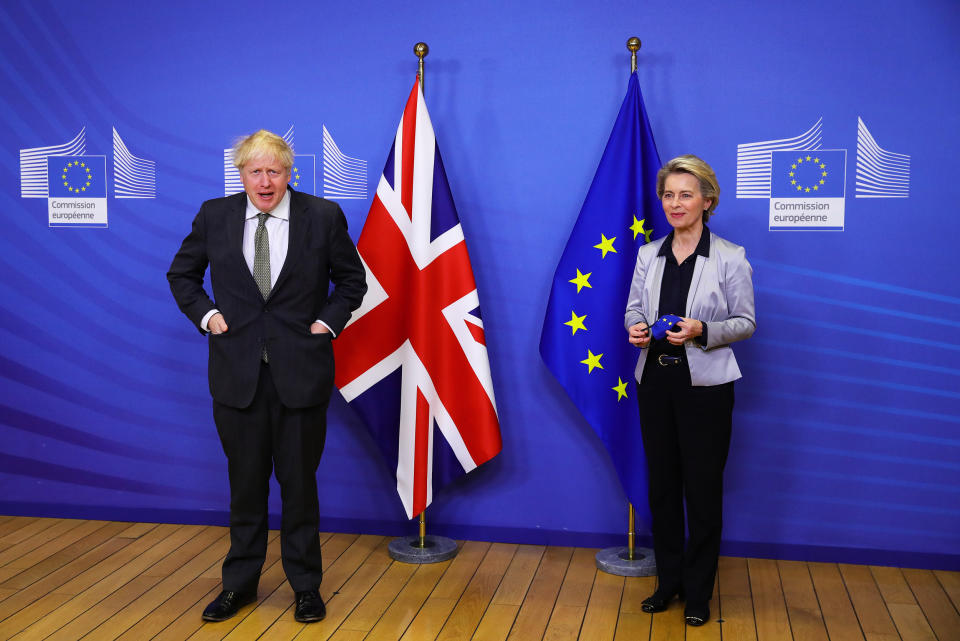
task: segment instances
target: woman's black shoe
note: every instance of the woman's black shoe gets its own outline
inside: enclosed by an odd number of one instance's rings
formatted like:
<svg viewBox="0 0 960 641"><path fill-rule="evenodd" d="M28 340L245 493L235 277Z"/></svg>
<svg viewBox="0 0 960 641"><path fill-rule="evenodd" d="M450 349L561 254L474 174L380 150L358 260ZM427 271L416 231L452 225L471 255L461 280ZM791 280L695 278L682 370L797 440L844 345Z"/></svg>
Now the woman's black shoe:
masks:
<svg viewBox="0 0 960 641"><path fill-rule="evenodd" d="M709 620L710 616L709 606L705 603L687 603L684 613L686 624L692 626L702 626Z"/></svg>
<svg viewBox="0 0 960 641"><path fill-rule="evenodd" d="M655 613L665 611L670 603L676 595L683 599L682 589L677 588L671 589L664 589L658 588L655 593L641 602L641 608L643 612L650 613Z"/></svg>

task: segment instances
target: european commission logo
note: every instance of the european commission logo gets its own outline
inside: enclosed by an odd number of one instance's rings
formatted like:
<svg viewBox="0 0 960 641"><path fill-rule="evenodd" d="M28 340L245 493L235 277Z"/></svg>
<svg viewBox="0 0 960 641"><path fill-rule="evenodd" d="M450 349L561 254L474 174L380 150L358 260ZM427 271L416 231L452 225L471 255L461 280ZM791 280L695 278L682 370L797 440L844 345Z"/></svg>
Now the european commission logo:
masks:
<svg viewBox="0 0 960 641"><path fill-rule="evenodd" d="M800 152L790 151L771 151L770 228L843 231L845 206L844 192L846 161L846 150L820 150Z"/></svg>
<svg viewBox="0 0 960 641"><path fill-rule="evenodd" d="M802 135L789 138L740 144L737 153L737 198L761 198L769 200L769 230L774 231L843 231L845 222L847 149L822 149L823 122L822 117ZM856 164L854 194L855 198L909 198L910 156L881 148L868 129L862 118L858 118Z"/></svg>
<svg viewBox="0 0 960 641"><path fill-rule="evenodd" d="M60 145L20 149L20 178L22 198L45 198L48 202L48 224L52 227L107 227L107 184L106 155L86 155L86 131L84 126L73 139ZM156 165L154 161L136 157L131 153L115 128L113 128L113 164L114 198L156 198Z"/></svg>
<svg viewBox="0 0 960 641"><path fill-rule="evenodd" d="M47 156L48 205L49 225L53 227L62 226L84 226L107 227L106 156L75 155L73 156Z"/></svg>

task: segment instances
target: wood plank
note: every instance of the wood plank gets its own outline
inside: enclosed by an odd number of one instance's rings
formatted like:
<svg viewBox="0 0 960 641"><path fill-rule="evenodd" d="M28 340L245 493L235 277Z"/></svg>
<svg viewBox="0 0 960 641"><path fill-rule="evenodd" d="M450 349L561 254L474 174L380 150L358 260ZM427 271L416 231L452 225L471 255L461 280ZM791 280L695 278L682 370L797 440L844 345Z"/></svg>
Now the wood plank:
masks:
<svg viewBox="0 0 960 641"><path fill-rule="evenodd" d="M586 639L613 640L616 632L617 623L624 586L624 577L597 571L595 577L583 622L581 628L580 637Z"/></svg>
<svg viewBox="0 0 960 641"><path fill-rule="evenodd" d="M900 637L869 567L860 565L840 564L839 568L855 611L859 620L862 632L867 641L899 641Z"/></svg>
<svg viewBox="0 0 960 641"><path fill-rule="evenodd" d="M520 545L486 611L480 621L473 637L474 641L505 641L508 636L532 581L543 557L546 547L540 546Z"/></svg>
<svg viewBox="0 0 960 641"><path fill-rule="evenodd" d="M14 546L18 545L26 541L28 542L38 537L42 537L44 532L68 521L67 519L38 518L33 520L22 528L15 529L0 538L0 552L3 552Z"/></svg>
<svg viewBox="0 0 960 641"><path fill-rule="evenodd" d="M718 563L719 613L723 638L747 641L756 641L757 633L747 560L743 558L738 558L721 556Z"/></svg>
<svg viewBox="0 0 960 641"><path fill-rule="evenodd" d="M44 531L41 535L32 538L29 542L25 541L8 549L0 555L0 564L7 568L27 569L58 552L67 546L85 537L103 526L106 522L100 521L72 521L66 520L61 523Z"/></svg>
<svg viewBox="0 0 960 641"><path fill-rule="evenodd" d="M19 532L27 530L32 532L36 532L41 530L54 519L35 517L17 517L17 520L9 523L5 526L0 526L0 550L18 542L24 538L17 538L11 542L7 542L7 536L15 535Z"/></svg>
<svg viewBox="0 0 960 641"><path fill-rule="evenodd" d="M935 641L936 637L918 604L888 603L888 608L903 641Z"/></svg>
<svg viewBox="0 0 960 641"><path fill-rule="evenodd" d="M151 641L182 641L188 638L206 624L201 617L202 610L222 591L221 579L202 576L191 583L190 591L198 589L200 583L216 585L196 601L192 606L187 608L158 634ZM137 641L142 641L136 637L133 637Z"/></svg>
<svg viewBox="0 0 960 641"><path fill-rule="evenodd" d="M292 638L287 636L294 628L298 632L305 626L296 622L294 617L295 595L289 583L285 582L272 594L260 604L255 612L250 616L226 638L231 639L263 639L268 632L271 638ZM376 535L359 535L351 545L334 559L326 559L321 589L321 597L325 603L354 575L373 551L384 544L386 538ZM323 621L310 625L311 640L318 633L317 626L323 625Z"/></svg>
<svg viewBox="0 0 960 641"><path fill-rule="evenodd" d="M927 620L937 637L941 641L960 641L960 617L933 572L929 570L913 569L904 569L903 574Z"/></svg>
<svg viewBox="0 0 960 641"><path fill-rule="evenodd" d="M135 625L139 624L139 638L151 638L170 622L154 616L160 607L212 565L216 565L229 549L229 533L225 527L208 527L166 560L181 561L168 575L157 575L153 569L141 575L157 578L157 582L133 602L113 614L90 632L92 637L102 641L115 639Z"/></svg>
<svg viewBox="0 0 960 641"><path fill-rule="evenodd" d="M871 566L871 572L886 603L889 612L903 641L929 641L936 638L902 572L899 568L879 566Z"/></svg>
<svg viewBox="0 0 960 641"><path fill-rule="evenodd" d="M526 641L543 637L573 554L573 548L551 546L546 548L524 601L520 608L507 641Z"/></svg>
<svg viewBox="0 0 960 641"><path fill-rule="evenodd" d="M960 610L960 572L940 570L935 570L934 573L956 609Z"/></svg>
<svg viewBox="0 0 960 641"><path fill-rule="evenodd" d="M235 617L222 622L203 622L197 618L202 625L189 637L190 641L217 641L227 638L238 638L229 636L240 626L251 625L256 629L265 629L276 619L276 607L260 608L278 591L284 590L287 597L292 601L292 593L287 582L280 558L280 539L278 534L268 545L267 560L261 574L258 589L258 601L243 607Z"/></svg>
<svg viewBox="0 0 960 641"><path fill-rule="evenodd" d="M614 639L618 641L634 641L640 639L648 639L651 633L653 615L643 612L641 608L641 601L655 592L656 584L656 576L648 577L629 577L625 579L623 595L621 599L619 616Z"/></svg>
<svg viewBox="0 0 960 641"><path fill-rule="evenodd" d="M400 638L421 607L450 565L452 561L446 561L441 563L419 566L413 575L376 623L367 637L367 641L394 641Z"/></svg>
<svg viewBox="0 0 960 641"><path fill-rule="evenodd" d="M0 524L0 539L15 531L25 527L38 517L11 517L6 521Z"/></svg>
<svg viewBox="0 0 960 641"><path fill-rule="evenodd" d="M752 558L747 560L750 582L754 603L754 613L756 625L757 637L759 641L788 641L792 639L788 617L776 561Z"/></svg>
<svg viewBox="0 0 960 641"><path fill-rule="evenodd" d="M65 546L53 554L27 567L0 584L3 587L10 587L22 590L39 580L46 577L114 537L123 528L122 524L106 522L98 522L102 526L79 539Z"/></svg>
<svg viewBox="0 0 960 641"><path fill-rule="evenodd" d="M47 639L51 641L74 641L90 633L97 639L110 640L148 613L147 606L160 604L165 596L160 594L151 599L146 596L150 590L163 580L164 575L151 571L154 566L181 568L223 535L223 529L205 526L187 526L188 538L173 550L154 558L144 554L137 572L126 568L91 588L89 598L75 599L86 607ZM195 577L200 570L188 566ZM120 626L116 631L109 628L110 623ZM202 569L207 567L211 562L204 562ZM186 582L177 576L181 586Z"/></svg>
<svg viewBox="0 0 960 641"><path fill-rule="evenodd" d="M870 567L876 583L884 600L888 604L916 604L916 600L905 579L900 569L895 567L875 566Z"/></svg>
<svg viewBox="0 0 960 641"><path fill-rule="evenodd" d="M4 629L19 631L32 625L52 631L56 626L50 627L46 622L50 614L70 601L72 597L80 594L149 550L159 547L163 551L167 550L169 544L164 543L171 537L178 536L181 528L175 525L162 525L155 528L140 539L114 538L92 551L88 559L92 564L82 563L81 571L64 582L59 583L51 590L3 621ZM70 621L62 617L55 616L55 620ZM39 589L38 583L27 590ZM65 570L73 570L69 565Z"/></svg>
<svg viewBox="0 0 960 641"><path fill-rule="evenodd" d="M341 624L342 629L361 631L365 633L369 632L401 591L406 585L419 567L411 564L393 562L383 575Z"/></svg>
<svg viewBox="0 0 960 641"><path fill-rule="evenodd" d="M382 538L381 542L376 546L348 581L326 599L327 615L323 621L311 624L308 637L313 641L322 641L333 637L343 622L383 575L386 570L393 562L388 553L388 539ZM279 641L291 638L301 632L302 626L288 617L282 617L264 633L260 641ZM358 634L365 635L366 631L357 631ZM328 583L325 576L324 584Z"/></svg>
<svg viewBox="0 0 960 641"><path fill-rule="evenodd" d="M597 570L595 564L596 549L575 548L543 638L547 641L559 641L577 639L579 634Z"/></svg>
<svg viewBox="0 0 960 641"><path fill-rule="evenodd" d="M491 543L468 542L463 545L456 556L452 560L450 566L402 636L402 640L435 639L487 555L491 552Z"/></svg>
<svg viewBox="0 0 960 641"><path fill-rule="evenodd" d="M471 637L472 641L506 641L521 606L506 604L490 603L473 636Z"/></svg>
<svg viewBox="0 0 960 641"><path fill-rule="evenodd" d="M543 546L519 545L501 584L491 600L491 604L498 604L518 606L522 605L531 583L544 555L546 548Z"/></svg>
<svg viewBox="0 0 960 641"><path fill-rule="evenodd" d="M197 577L118 637L118 641L139 641L153 638L167 628L181 617L193 620L196 624L190 632L179 638L185 638L199 627L201 620L200 615L203 609L220 591L220 581L216 579Z"/></svg>
<svg viewBox="0 0 960 641"><path fill-rule="evenodd" d="M116 524L108 524L102 531L92 534L88 538L107 537L104 541L85 552L77 551L77 556L71 561L30 583L25 587L16 591L16 595L0 604L0 622L28 605L46 596L60 586L69 581L129 544L130 540L110 537L111 532L119 530L120 526Z"/></svg>
<svg viewBox="0 0 960 641"><path fill-rule="evenodd" d="M852 641L865 639L860 625L837 565L833 563L808 563L809 570L819 601L822 612L823 619L830 637L834 639L848 639Z"/></svg>
<svg viewBox="0 0 960 641"><path fill-rule="evenodd" d="M140 523L116 522L127 526L119 536L127 538L139 538L155 528L159 524L153 523Z"/></svg>
<svg viewBox="0 0 960 641"><path fill-rule="evenodd" d="M516 544L497 543L492 545L482 562L437 636L437 641L455 641L459 639L471 639L493 596L497 591L518 548ZM419 641L430 636L419 637L412 635L408 639L412 641Z"/></svg>
<svg viewBox="0 0 960 641"><path fill-rule="evenodd" d="M807 563L788 561L778 561L777 564L794 641L827 641L828 635Z"/></svg>

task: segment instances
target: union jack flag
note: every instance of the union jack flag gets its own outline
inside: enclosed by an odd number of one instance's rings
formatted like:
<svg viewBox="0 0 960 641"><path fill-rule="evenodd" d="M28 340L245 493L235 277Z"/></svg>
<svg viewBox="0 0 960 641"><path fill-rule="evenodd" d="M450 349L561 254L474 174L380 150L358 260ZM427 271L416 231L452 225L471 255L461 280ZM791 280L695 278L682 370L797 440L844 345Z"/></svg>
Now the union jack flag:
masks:
<svg viewBox="0 0 960 641"><path fill-rule="evenodd" d="M398 492L409 519L418 516L431 502L435 492L447 483L494 457L502 446L478 295L462 230L419 83L414 83L357 246L366 269L368 293L335 343L336 387L364 420L389 465L394 465Z"/></svg>

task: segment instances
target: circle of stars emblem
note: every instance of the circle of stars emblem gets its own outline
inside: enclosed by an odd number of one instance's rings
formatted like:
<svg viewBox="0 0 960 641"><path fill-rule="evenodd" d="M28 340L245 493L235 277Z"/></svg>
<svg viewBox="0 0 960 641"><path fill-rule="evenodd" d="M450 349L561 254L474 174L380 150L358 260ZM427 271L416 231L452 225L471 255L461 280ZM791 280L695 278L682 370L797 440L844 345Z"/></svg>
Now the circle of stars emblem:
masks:
<svg viewBox="0 0 960 641"><path fill-rule="evenodd" d="M90 168L83 162L79 160L74 160L66 164L62 171L61 179L63 180L63 185L72 193L79 194L85 192L87 188L91 185L92 177Z"/></svg>
<svg viewBox="0 0 960 641"><path fill-rule="evenodd" d="M796 191L806 193L819 191L820 187L825 184L828 173L825 163L819 157L807 155L799 157L792 163L788 172L788 176L790 179L790 184L796 188ZM803 180L801 180L800 174L802 174Z"/></svg>

